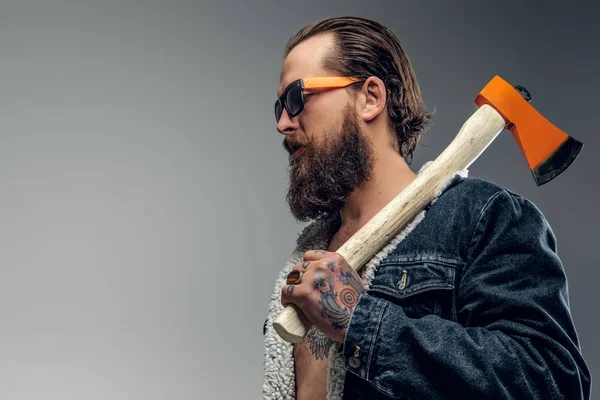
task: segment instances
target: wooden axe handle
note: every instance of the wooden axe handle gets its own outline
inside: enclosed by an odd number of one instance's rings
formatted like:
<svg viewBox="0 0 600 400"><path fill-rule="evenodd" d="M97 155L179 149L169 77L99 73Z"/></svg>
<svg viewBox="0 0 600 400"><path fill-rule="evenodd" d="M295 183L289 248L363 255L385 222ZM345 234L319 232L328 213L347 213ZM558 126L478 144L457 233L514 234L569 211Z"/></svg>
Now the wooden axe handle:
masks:
<svg viewBox="0 0 600 400"><path fill-rule="evenodd" d="M336 251L345 259L352 268L358 271L379 251L407 225L410 221L439 195L441 191L458 172L467 168L472 164L505 127L506 123L504 119L492 106L484 104L464 123L456 137L445 150L400 193ZM301 341L310 327L310 323L297 306L289 304L273 323L273 327L281 338L292 343Z"/></svg>

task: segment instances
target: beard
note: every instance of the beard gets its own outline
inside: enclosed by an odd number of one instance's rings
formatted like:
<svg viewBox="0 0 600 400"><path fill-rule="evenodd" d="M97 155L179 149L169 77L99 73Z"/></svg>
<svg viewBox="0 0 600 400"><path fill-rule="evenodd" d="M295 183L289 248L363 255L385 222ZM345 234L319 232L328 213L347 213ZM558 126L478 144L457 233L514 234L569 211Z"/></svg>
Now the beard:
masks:
<svg viewBox="0 0 600 400"><path fill-rule="evenodd" d="M328 218L343 207L349 195L372 177L373 165L373 153L371 145L361 132L355 110L347 106L345 113L343 125L339 132L327 133L323 142L318 145L313 143L305 144L305 152L298 160L290 160L289 176L290 180L289 188L286 199L292 214L297 221L308 221ZM287 138L283 146L292 154L292 147Z"/></svg>

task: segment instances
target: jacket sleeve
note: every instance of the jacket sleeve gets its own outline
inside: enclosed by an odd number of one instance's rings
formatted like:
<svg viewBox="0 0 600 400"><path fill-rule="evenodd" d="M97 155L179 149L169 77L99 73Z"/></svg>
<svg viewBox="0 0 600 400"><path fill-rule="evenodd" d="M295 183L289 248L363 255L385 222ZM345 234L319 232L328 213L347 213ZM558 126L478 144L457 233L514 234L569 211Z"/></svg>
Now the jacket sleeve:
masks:
<svg viewBox="0 0 600 400"><path fill-rule="evenodd" d="M367 292L361 296L350 321L342 350L346 368L380 393L395 398L418 398L539 399L587 399L590 395L591 380L589 371L581 354L577 336L570 312L565 272L556 251L555 237L541 212L530 201L502 190L492 197L482 211L474 229L462 274L458 277L456 300L457 322L431 315L418 319L407 318L402 307Z"/></svg>

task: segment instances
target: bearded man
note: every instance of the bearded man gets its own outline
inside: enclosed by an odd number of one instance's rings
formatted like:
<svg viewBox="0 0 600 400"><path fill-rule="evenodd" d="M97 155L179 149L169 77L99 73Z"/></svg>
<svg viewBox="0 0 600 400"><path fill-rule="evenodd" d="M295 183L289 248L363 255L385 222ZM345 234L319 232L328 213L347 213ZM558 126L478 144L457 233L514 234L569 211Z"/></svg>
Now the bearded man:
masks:
<svg viewBox="0 0 600 400"><path fill-rule="evenodd" d="M591 377L583 357L570 311L566 274L556 251L556 239L544 216L531 201L488 181L468 177L465 170L455 176L438 195L436 199L367 263L359 274L335 251L417 177L409 167L416 144L433 117L424 106L414 71L396 35L376 21L353 17L329 18L303 28L288 41L275 106L277 129L284 137L283 145L290 155L290 186L287 198L292 214L299 221L311 221L300 235L292 255L276 281L265 326L265 370L263 391L264 399L405 399L472 398L477 399L590 398ZM303 341L294 345L281 340L271 325L290 302L298 306L313 325Z"/></svg>

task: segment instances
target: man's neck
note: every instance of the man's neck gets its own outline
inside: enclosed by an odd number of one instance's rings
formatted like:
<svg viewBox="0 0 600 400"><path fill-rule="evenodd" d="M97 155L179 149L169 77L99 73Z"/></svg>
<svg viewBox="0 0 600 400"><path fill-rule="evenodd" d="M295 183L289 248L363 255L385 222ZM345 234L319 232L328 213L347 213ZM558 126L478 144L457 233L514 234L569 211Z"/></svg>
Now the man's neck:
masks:
<svg viewBox="0 0 600 400"><path fill-rule="evenodd" d="M379 154L374 161L374 166L372 178L362 186L354 191L348 198L344 207L340 212L341 220L341 224L339 232L346 232L352 234L356 232L403 190L416 178L416 174L412 171L401 156L398 153L394 154Z"/></svg>

